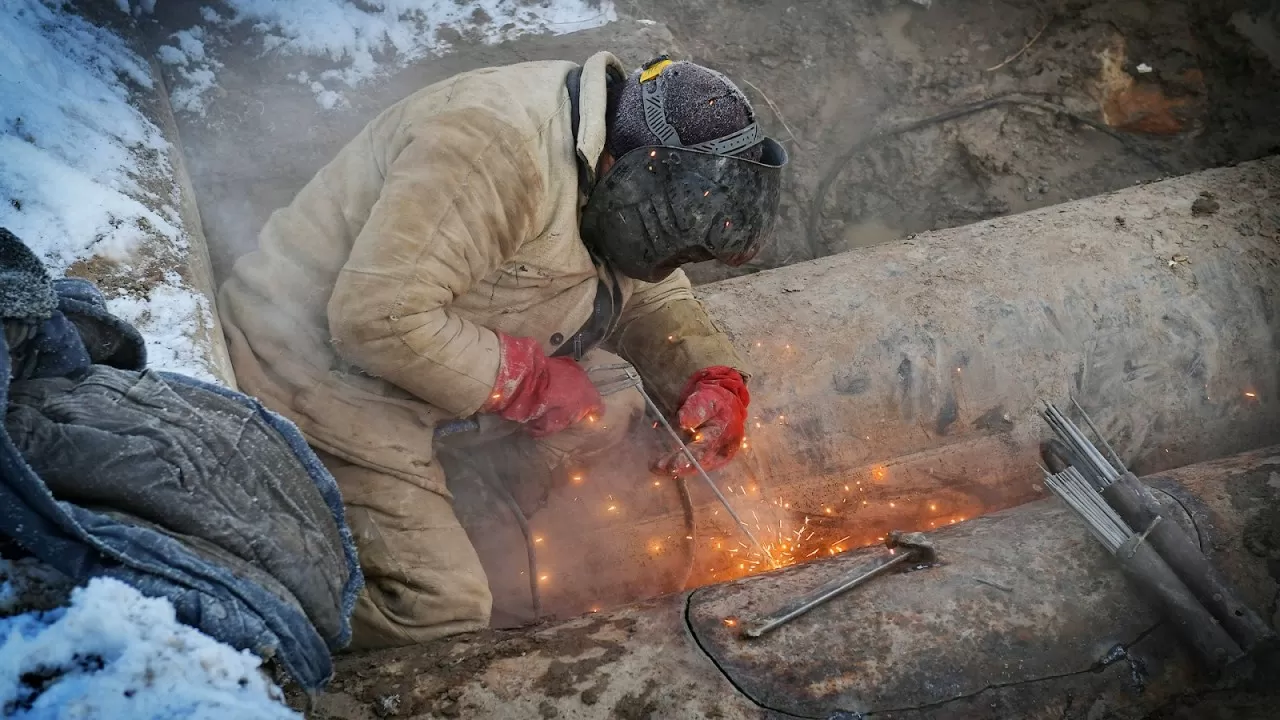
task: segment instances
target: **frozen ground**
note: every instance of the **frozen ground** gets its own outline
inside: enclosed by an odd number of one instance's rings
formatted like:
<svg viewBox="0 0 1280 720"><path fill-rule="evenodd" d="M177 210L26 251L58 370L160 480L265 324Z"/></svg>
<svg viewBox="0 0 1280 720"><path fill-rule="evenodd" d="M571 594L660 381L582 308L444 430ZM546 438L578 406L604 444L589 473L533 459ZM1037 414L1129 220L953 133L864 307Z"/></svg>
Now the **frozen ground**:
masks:
<svg viewBox="0 0 1280 720"><path fill-rule="evenodd" d="M199 325L212 323L212 308L175 269L187 254L189 239L176 208L181 202L169 162L172 149L159 128L130 102L135 93L153 89L149 65L114 34L71 14L62 1L6 0L0 16L0 222L33 248L57 277L68 272L100 282L114 312L137 326L147 339L151 366L214 380L210 366L194 340Z"/></svg>
<svg viewBox="0 0 1280 720"><path fill-rule="evenodd" d="M207 96L217 85L217 73L222 67L216 56L231 41L253 43L262 54L295 54L332 60L332 67L314 75L300 71L288 76L313 91L319 104L327 110L345 103L343 91L427 56L446 52L459 43L497 43L528 33L567 33L602 25L617 18L612 0L387 0L212 0L199 11L202 23L174 33L157 54L161 62L174 66L182 81L171 90L171 102L176 110L200 114L205 110ZM155 1L116 0L119 6L138 16L153 11ZM247 33L227 32L242 27Z"/></svg>
<svg viewBox="0 0 1280 720"><path fill-rule="evenodd" d="M161 720L182 718L186 720L301 718L281 703L282 693L259 671L260 659L246 651L236 651L178 622L168 601L144 597L130 586L101 577L71 593L69 606L0 618L0 716L32 720L54 718ZM14 564L0 560L0 605L15 594Z"/></svg>

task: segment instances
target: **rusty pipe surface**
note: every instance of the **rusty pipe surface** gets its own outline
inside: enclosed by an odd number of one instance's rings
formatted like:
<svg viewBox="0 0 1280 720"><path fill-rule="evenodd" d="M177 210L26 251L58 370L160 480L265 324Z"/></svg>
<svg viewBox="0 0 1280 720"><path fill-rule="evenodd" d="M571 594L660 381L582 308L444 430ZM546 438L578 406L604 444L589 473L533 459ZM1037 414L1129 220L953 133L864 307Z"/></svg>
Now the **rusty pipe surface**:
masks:
<svg viewBox="0 0 1280 720"><path fill-rule="evenodd" d="M1035 480L1038 442L1048 433L1037 413L1037 397L1064 404L1073 391L1128 465L1142 475L1280 441L1280 158L1269 158L873 247L701 287L698 291L715 320L731 334L754 370L748 448L716 480L760 540L808 525L820 554L872 544L893 528L925 531L1045 496ZM546 607L564 616L677 590L694 552L694 585L725 581L753 570L727 551L738 547L732 522L706 489L690 485L696 518L688 522L675 484L645 474L652 450L639 447L621 449L580 473L585 481L554 489L530 523L547 538L540 552L552 574L543 594ZM509 569L520 565L521 541L515 530L484 523L493 514L458 488L457 506L485 561L497 602L523 602L525 579ZM1191 206L1203 191L1215 195L1218 211L1196 215Z"/></svg>
<svg viewBox="0 0 1280 720"><path fill-rule="evenodd" d="M319 707L334 720L368 720L375 717L596 718L831 718L839 712L889 720L1105 717L1123 720L1179 716L1179 709L1195 708L1188 717L1212 718L1215 705L1258 706L1268 714L1276 700L1258 689L1214 690L1174 632L1126 581L1121 571L1070 511L1052 497L933 532L940 565L882 578L755 641L738 638L738 619L769 609L867 561L878 549L855 550L830 559L533 628L478 633L420 646L339 658L335 680ZM1279 583L1268 567L1280 559L1280 451L1278 446L1144 478L1181 513L1173 519L1191 530L1217 568L1274 627ZM1237 711L1236 720L1271 716Z"/></svg>
<svg viewBox="0 0 1280 720"><path fill-rule="evenodd" d="M1073 391L1130 468L1140 475L1280 442L1280 158L1273 157L917 237L705 286L700 293L708 309L747 354L752 371L754 474L796 493L801 485L826 498L831 485L870 475L871 468L947 447L981 444L984 438L999 437L999 454L1012 460L978 459L963 474L982 479L972 491L988 510L1028 500L1032 493L1025 477L1044 429L1034 407L1038 396L1062 404ZM956 467L907 468L891 479L905 494L945 486ZM1212 215L1192 210L1199 193L1209 193L1221 203Z"/></svg>

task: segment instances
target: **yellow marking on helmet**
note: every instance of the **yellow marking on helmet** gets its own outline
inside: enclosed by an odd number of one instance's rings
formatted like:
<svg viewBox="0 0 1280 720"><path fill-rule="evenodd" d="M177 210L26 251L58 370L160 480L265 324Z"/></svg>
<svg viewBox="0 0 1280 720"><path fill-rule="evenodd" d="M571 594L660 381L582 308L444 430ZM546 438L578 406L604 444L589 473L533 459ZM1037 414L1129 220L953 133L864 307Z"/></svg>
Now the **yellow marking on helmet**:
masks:
<svg viewBox="0 0 1280 720"><path fill-rule="evenodd" d="M672 64L672 60L665 59L645 69L642 73L639 81L643 83L647 82L657 77L668 66Z"/></svg>

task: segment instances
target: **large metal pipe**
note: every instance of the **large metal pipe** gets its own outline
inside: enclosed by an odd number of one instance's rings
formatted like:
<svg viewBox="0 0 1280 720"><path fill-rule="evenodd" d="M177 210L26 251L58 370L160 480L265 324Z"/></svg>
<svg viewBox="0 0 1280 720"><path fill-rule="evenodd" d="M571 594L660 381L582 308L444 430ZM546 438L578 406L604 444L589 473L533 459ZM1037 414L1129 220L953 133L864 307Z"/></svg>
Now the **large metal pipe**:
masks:
<svg viewBox="0 0 1280 720"><path fill-rule="evenodd" d="M755 368L749 450L720 476L740 514L761 526L761 533L791 533L808 519L823 553L868 544L891 528L924 530L1040 498L1037 444L1047 433L1035 404L1041 397L1069 407L1068 392L1076 395L1131 468L1146 474L1280 441L1280 158L1273 157L861 250L705 286L699 291L711 313L735 338ZM674 484L644 475L649 449L631 447L582 472L586 481L557 489L531 522L547 536L538 559L548 575L543 606L571 613L673 590L684 576L691 542L699 553L691 582L721 581L751 569L730 552L740 541L709 492L692 483L697 529L692 533ZM467 510L466 489L459 489L460 508L489 523L472 528L500 602L528 605L522 539L490 509Z"/></svg>
<svg viewBox="0 0 1280 720"><path fill-rule="evenodd" d="M1074 392L1127 463L1140 474L1207 460L1280 440L1280 162L1274 157L913 238L708 286L703 301L755 362L754 407L762 425L753 438L760 474L781 486L811 485L824 498L832 481L842 484L878 463L895 463L947 447L971 459L964 466L948 461L946 474L974 478L984 506L1027 500L1032 489L1026 479L1044 428L1035 403L1042 398L1068 405L1066 394ZM887 485L925 491L951 482L919 466L888 474Z"/></svg>
<svg viewBox="0 0 1280 720"><path fill-rule="evenodd" d="M1077 516L1053 497L932 532L939 565L876 579L755 641L738 637L742 621L759 616L883 552L868 548L821 561L537 628L484 632L432 644L344 658L323 708L336 720L382 716L520 718L844 718L859 717L921 720L928 718L1055 720L1065 717L1143 718L1162 708L1165 717L1211 717L1214 704L1237 709L1232 718L1269 718L1274 710L1274 679L1259 669L1263 688L1207 691L1211 684L1174 630L1134 590ZM1249 605L1275 623L1278 578L1269 567L1280 552L1280 452L1279 446L1145 478L1148 483L1168 495L1182 522ZM1260 715L1241 711L1251 704L1262 708Z"/></svg>

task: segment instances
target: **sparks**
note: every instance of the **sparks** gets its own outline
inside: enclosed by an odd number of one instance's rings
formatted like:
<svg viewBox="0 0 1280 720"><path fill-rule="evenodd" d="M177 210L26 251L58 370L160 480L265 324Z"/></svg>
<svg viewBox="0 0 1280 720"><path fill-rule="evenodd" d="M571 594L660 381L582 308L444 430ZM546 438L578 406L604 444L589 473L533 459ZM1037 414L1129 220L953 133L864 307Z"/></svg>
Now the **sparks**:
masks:
<svg viewBox="0 0 1280 720"><path fill-rule="evenodd" d="M737 619L735 618L729 617L724 619L724 624L729 627L737 627Z"/></svg>
<svg viewBox="0 0 1280 720"><path fill-rule="evenodd" d="M1244 393L1245 397L1252 398L1256 398L1256 393L1251 391L1247 391Z"/></svg>
<svg viewBox="0 0 1280 720"><path fill-rule="evenodd" d="M617 506L615 505L611 505L606 509L610 512L616 512L617 510Z"/></svg>
<svg viewBox="0 0 1280 720"><path fill-rule="evenodd" d="M540 536L535 536L534 540L535 544L539 544L543 542L544 538Z"/></svg>

